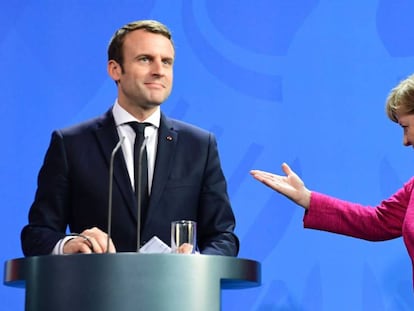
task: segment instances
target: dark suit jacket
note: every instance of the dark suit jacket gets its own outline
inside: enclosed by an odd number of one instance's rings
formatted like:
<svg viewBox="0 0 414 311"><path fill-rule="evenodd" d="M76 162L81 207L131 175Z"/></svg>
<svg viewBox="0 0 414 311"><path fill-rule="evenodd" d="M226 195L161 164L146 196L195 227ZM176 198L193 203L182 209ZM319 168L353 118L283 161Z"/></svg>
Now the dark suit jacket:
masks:
<svg viewBox="0 0 414 311"><path fill-rule="evenodd" d="M214 135L191 125L171 119L161 113L157 154L151 194L146 218L142 220L141 245L155 235L170 246L171 221L184 219L197 221L198 246L201 253L235 256L238 254L239 242L233 231L235 226L235 219L230 205L226 187L226 183L221 167ZM21 234L22 249L26 256L50 254L58 241L64 237L68 225L70 231L79 233L86 229L96 226L107 233L109 172L109 165L111 153L119 139L111 109L103 116L63 130L53 132L50 145L38 177L38 186L35 198L29 213L29 224L24 227ZM137 203L130 181L121 149L116 155L114 163L112 238L117 251L136 251Z"/></svg>

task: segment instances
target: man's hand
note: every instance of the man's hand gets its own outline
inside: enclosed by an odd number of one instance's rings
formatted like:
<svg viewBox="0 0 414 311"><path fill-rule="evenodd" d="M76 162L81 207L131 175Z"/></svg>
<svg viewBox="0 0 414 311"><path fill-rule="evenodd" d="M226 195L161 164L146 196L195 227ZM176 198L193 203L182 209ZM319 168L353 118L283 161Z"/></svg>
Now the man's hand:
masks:
<svg viewBox="0 0 414 311"><path fill-rule="evenodd" d="M191 254L193 251L193 246L191 244L187 243L184 243L178 247L176 251L176 253L185 254Z"/></svg>
<svg viewBox="0 0 414 311"><path fill-rule="evenodd" d="M90 229L85 230L74 238L66 242L63 248L63 254L86 253L103 253L107 252L107 246L108 238L107 234L98 228L95 227ZM109 245L109 253L114 253L117 252L111 239L110 238Z"/></svg>

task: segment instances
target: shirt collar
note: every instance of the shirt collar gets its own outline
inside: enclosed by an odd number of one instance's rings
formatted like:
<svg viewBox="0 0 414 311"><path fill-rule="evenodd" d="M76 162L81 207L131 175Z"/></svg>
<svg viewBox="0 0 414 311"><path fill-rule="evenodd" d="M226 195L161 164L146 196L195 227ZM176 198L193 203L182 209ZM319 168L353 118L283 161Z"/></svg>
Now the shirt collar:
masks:
<svg viewBox="0 0 414 311"><path fill-rule="evenodd" d="M150 123L157 128L159 128L160 122L161 113L160 111L160 107L158 106L154 113L150 115L147 119L143 120L138 120L123 108L119 105L118 100L116 100L113 106L112 111L115 122L115 123L117 127L126 123L135 121L138 122L146 122Z"/></svg>

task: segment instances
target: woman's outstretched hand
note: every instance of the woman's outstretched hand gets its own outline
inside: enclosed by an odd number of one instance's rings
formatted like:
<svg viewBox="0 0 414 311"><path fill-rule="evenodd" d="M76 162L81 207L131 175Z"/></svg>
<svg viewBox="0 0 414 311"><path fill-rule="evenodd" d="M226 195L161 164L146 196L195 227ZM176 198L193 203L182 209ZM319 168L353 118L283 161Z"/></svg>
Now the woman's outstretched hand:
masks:
<svg viewBox="0 0 414 311"><path fill-rule="evenodd" d="M311 192L306 188L303 181L298 177L296 173L292 171L290 167L285 163L282 164L282 169L286 176L277 175L265 171L255 170L251 170L250 174L257 180L276 191L284 195L293 201L297 204L307 209L309 207L310 201Z"/></svg>

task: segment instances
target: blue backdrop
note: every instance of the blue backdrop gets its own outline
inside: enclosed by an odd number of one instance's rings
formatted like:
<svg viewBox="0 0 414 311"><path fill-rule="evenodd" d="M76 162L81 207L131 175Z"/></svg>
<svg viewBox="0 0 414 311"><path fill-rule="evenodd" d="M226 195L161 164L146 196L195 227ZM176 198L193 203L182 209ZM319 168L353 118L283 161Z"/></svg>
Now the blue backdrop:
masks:
<svg viewBox="0 0 414 311"><path fill-rule="evenodd" d="M252 179L247 172L254 167L281 173L280 164L285 160L302 176L309 188L368 205L374 205L397 190L414 172L413 151L402 147L402 131L385 117L384 105L387 94L401 79L414 72L414 33L411 26L414 1L410 0L272 0L128 0L16 1L2 3L0 13L0 67L3 71L0 86L1 131L4 137L0 161L1 193L1 261L22 256L19 235L34 195L36 180L52 131L102 113L112 104L116 95L115 85L106 73L106 47L114 31L127 22L139 19L158 19L172 28L176 49L175 82L172 96L161 108L169 115L211 130L217 135L221 157L237 222L237 232L241 240L240 256L262 262L263 284L259 288L223 291L223 310L410 310L414 308L411 265L401 238L378 244L302 228L303 210ZM25 290L1 286L0 291L0 310L23 310Z"/></svg>

